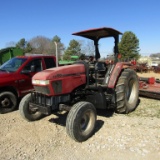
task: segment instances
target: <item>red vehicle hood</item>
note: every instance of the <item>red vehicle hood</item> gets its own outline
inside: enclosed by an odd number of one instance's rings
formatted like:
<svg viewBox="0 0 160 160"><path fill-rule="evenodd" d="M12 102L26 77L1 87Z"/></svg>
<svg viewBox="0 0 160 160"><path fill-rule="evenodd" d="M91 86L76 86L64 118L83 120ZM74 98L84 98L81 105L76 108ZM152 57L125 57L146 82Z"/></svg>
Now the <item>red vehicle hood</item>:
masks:
<svg viewBox="0 0 160 160"><path fill-rule="evenodd" d="M10 82L17 76L13 75L16 73L12 73L2 72L0 70L0 86L2 86L7 83L10 84Z"/></svg>
<svg viewBox="0 0 160 160"><path fill-rule="evenodd" d="M0 71L0 78L2 79L3 78L10 77L13 73L4 72Z"/></svg>
<svg viewBox="0 0 160 160"><path fill-rule="evenodd" d="M41 80L51 80L64 77L72 75L77 75L86 73L85 72L85 66L82 64L75 64L73 65L63 66L55 68L48 69L37 73L32 77L32 79Z"/></svg>

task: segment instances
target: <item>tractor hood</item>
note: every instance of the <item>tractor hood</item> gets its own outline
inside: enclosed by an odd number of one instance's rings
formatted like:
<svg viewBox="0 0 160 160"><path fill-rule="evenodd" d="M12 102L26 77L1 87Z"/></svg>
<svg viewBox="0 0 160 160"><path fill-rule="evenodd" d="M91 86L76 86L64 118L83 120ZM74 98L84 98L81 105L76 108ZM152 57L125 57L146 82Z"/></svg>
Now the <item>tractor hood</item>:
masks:
<svg viewBox="0 0 160 160"><path fill-rule="evenodd" d="M49 96L62 95L70 93L75 89L82 85L86 84L86 77L85 68L84 64L72 64L74 65L69 65L45 70L34 75L32 79L32 83L34 87L35 91L45 94Z"/></svg>
<svg viewBox="0 0 160 160"><path fill-rule="evenodd" d="M37 73L37 74L34 75L32 79L35 80L51 80L58 79L63 77L74 76L78 75L85 74L85 66L82 64L74 64L72 65L62 66L60 67L48 69Z"/></svg>

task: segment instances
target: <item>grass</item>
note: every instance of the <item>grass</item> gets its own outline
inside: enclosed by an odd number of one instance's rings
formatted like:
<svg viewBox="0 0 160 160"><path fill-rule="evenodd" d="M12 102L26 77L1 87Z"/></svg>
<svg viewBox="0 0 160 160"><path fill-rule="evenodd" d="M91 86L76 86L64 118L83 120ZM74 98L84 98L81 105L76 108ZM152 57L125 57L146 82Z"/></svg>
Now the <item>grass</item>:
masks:
<svg viewBox="0 0 160 160"><path fill-rule="evenodd" d="M129 114L127 115L129 116L133 116L148 117L153 117L160 118L160 100L156 100L152 99L142 98L140 96L140 103L137 108L136 110Z"/></svg>

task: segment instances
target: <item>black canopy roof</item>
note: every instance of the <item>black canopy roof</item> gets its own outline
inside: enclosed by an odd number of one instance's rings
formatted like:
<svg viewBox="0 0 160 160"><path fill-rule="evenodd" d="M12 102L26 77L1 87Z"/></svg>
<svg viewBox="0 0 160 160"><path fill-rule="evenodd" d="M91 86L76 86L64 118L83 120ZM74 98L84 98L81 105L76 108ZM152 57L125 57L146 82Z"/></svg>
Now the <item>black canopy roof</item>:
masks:
<svg viewBox="0 0 160 160"><path fill-rule="evenodd" d="M122 34L122 33L116 30L111 28L104 27L102 28L98 28L86 30L74 33L72 35L82 36L83 37L88 38L92 40L98 39L106 37L114 37L120 35L118 34Z"/></svg>

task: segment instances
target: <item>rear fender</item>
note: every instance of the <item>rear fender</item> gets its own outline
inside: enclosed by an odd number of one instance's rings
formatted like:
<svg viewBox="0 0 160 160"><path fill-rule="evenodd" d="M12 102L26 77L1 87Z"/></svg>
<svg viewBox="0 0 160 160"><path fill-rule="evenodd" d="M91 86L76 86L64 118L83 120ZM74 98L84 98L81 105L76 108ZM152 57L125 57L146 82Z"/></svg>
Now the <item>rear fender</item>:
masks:
<svg viewBox="0 0 160 160"><path fill-rule="evenodd" d="M117 80L120 75L120 74L123 69L123 63L119 62L115 65L115 66L110 76L110 78L108 84L108 88L114 88L116 84Z"/></svg>

